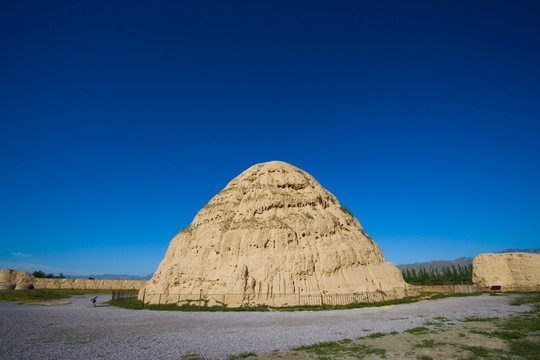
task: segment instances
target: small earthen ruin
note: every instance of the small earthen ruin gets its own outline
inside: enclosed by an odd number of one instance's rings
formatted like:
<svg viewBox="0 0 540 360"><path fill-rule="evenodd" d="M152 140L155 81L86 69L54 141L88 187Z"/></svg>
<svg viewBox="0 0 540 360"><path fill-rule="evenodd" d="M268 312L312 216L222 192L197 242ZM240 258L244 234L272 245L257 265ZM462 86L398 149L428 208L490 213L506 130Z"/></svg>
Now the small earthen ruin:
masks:
<svg viewBox="0 0 540 360"><path fill-rule="evenodd" d="M488 253L476 256L473 261L473 282L484 290L489 290L493 287L500 287L500 291L540 291L540 254L528 253L504 253L500 254Z"/></svg>

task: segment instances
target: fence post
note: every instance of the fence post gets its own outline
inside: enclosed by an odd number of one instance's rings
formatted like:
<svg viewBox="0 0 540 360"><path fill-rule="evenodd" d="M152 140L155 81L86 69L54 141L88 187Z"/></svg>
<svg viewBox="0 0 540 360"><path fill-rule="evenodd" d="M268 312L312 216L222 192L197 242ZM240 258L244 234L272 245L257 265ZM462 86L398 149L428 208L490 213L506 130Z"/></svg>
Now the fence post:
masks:
<svg viewBox="0 0 540 360"><path fill-rule="evenodd" d="M383 292L381 283L379 282L380 287L381 291L382 300L385 304L384 292Z"/></svg>
<svg viewBox="0 0 540 360"><path fill-rule="evenodd" d="M300 296L300 288L298 288L298 305L299 307L301 303Z"/></svg>
<svg viewBox="0 0 540 360"><path fill-rule="evenodd" d="M142 302L141 309L144 309L145 297L145 290L144 288L143 293Z"/></svg>
<svg viewBox="0 0 540 360"><path fill-rule="evenodd" d="M158 303L158 310L160 310L161 296L161 294L159 294Z"/></svg>
<svg viewBox="0 0 540 360"><path fill-rule="evenodd" d="M323 294L320 295L321 303L321 307L325 306L324 305L323 296Z"/></svg>
<svg viewBox="0 0 540 360"><path fill-rule="evenodd" d="M202 293L202 289L200 289L200 294L198 307L199 311L201 307Z"/></svg>
<svg viewBox="0 0 540 360"><path fill-rule="evenodd" d="M409 300L409 296L407 287L405 287L405 292L407 299L408 300Z"/></svg>

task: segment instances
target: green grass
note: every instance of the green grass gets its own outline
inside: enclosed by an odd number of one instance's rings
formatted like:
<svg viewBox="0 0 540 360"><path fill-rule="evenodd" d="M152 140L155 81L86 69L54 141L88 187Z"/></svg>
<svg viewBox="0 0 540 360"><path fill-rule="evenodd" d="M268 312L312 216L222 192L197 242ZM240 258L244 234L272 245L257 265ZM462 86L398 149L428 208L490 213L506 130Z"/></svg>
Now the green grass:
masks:
<svg viewBox="0 0 540 360"><path fill-rule="evenodd" d="M404 331L411 334L426 334L430 332L430 329L422 326L423 327L417 327L406 330Z"/></svg>
<svg viewBox="0 0 540 360"><path fill-rule="evenodd" d="M522 332L516 331L495 331L490 334L494 336L506 341L513 340L521 339L525 337L525 336Z"/></svg>
<svg viewBox="0 0 540 360"><path fill-rule="evenodd" d="M474 355L480 357L489 357L490 355L490 350L484 347L478 346L462 346L463 349L468 351L472 353Z"/></svg>
<svg viewBox="0 0 540 360"><path fill-rule="evenodd" d="M517 306L519 306L525 304L535 304L540 303L540 294L534 293L536 294L530 294L522 296L519 297L510 303L510 305Z"/></svg>
<svg viewBox="0 0 540 360"><path fill-rule="evenodd" d="M304 352L312 353L320 355L329 355L335 352L340 351L344 351L347 347L347 343L340 342L336 341L332 341L328 342L323 342L312 345L306 346L301 346L293 349L293 351Z"/></svg>
<svg viewBox="0 0 540 360"><path fill-rule="evenodd" d="M512 305L533 304L534 310L508 318L498 325L500 331L494 332L494 335L504 339L509 345L511 354L521 357L528 360L535 360L540 359L540 294L522 296L514 301Z"/></svg>
<svg viewBox="0 0 540 360"><path fill-rule="evenodd" d="M516 316L506 320L502 325L502 329L506 330L524 332L540 332L540 316L530 316L533 314L527 313L527 315Z"/></svg>
<svg viewBox="0 0 540 360"><path fill-rule="evenodd" d="M434 342L436 341L429 339L431 340L422 340L422 342L414 345L415 348L433 348L433 347L438 344Z"/></svg>
<svg viewBox="0 0 540 360"><path fill-rule="evenodd" d="M186 354L181 356L181 360L203 360L203 356L202 358L201 355L194 353L189 353L191 354Z"/></svg>
<svg viewBox="0 0 540 360"><path fill-rule="evenodd" d="M433 357L426 355L421 355L416 358L419 360L433 360Z"/></svg>
<svg viewBox="0 0 540 360"><path fill-rule="evenodd" d="M74 295L96 294L105 293L111 293L111 290L91 290L87 289L83 290L69 289L30 289L28 290L4 290L0 291L0 301L43 301L69 298Z"/></svg>
<svg viewBox="0 0 540 360"><path fill-rule="evenodd" d="M367 336L367 338L374 339L386 336L387 335L389 334L378 332L376 333L374 333Z"/></svg>
<svg viewBox="0 0 540 360"><path fill-rule="evenodd" d="M257 355L256 353L250 352L245 352L237 355L233 355L229 356L228 360L236 360L243 359L251 357L256 357Z"/></svg>
<svg viewBox="0 0 540 360"><path fill-rule="evenodd" d="M352 356L360 359L368 355L373 354L383 357L386 355L386 351L387 350L355 342L349 339L338 341L323 342L308 346L301 346L293 349L293 351L300 352L305 352L312 355L323 356L336 356L340 357L345 356Z"/></svg>
<svg viewBox="0 0 540 360"><path fill-rule="evenodd" d="M484 319L480 318L468 318L463 321L493 321L498 330L492 331L471 329L470 333L478 334L488 337L496 337L502 339L508 346L509 350L506 354L512 358L519 357L520 359L535 360L540 359L540 295L536 293L532 294L525 294L514 300L511 304L514 305L533 304L533 310L528 312L517 314L504 319L496 319L488 318ZM468 359L475 359L492 357L490 350L483 347L475 346L463 346L462 348L472 353Z"/></svg>
<svg viewBox="0 0 540 360"><path fill-rule="evenodd" d="M520 356L528 360L536 360L540 359L540 344L537 336L536 341L525 340L521 340L515 341L510 342L510 349L512 354Z"/></svg>

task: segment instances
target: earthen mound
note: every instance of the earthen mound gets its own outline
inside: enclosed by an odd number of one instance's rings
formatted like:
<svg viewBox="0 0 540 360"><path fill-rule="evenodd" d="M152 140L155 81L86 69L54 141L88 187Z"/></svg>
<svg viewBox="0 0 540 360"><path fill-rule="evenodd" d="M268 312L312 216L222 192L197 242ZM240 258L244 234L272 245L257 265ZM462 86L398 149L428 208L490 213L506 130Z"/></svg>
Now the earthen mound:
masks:
<svg viewBox="0 0 540 360"><path fill-rule="evenodd" d="M366 233L356 218L328 191L324 188L309 174L287 163L275 161L252 166L234 179L203 208L199 211L191 224L172 239L164 259L148 284L140 293L139 297L153 303L160 301L152 294L241 294L245 295L303 293L301 294L356 293L371 291L385 291L406 285L399 270L385 260L379 246Z"/></svg>

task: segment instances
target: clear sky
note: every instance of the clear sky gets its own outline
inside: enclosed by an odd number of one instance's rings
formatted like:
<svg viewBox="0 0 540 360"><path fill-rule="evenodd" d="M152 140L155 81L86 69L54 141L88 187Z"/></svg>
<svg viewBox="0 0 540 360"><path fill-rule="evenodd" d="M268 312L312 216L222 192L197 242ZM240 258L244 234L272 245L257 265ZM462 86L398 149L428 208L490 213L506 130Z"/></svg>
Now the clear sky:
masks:
<svg viewBox="0 0 540 360"><path fill-rule="evenodd" d="M511 247L523 248L540 247L540 2L532 1L88 1L0 1L0 267L80 275L106 273L144 275L155 271L174 235L189 224L198 211L233 178L253 164L274 160L286 161L310 173L350 209L381 248L387 260L397 264L470 256Z"/></svg>

